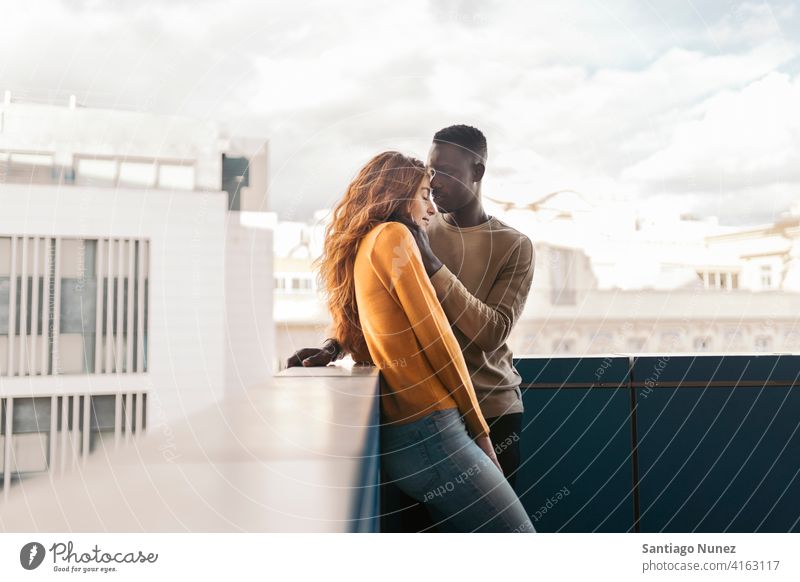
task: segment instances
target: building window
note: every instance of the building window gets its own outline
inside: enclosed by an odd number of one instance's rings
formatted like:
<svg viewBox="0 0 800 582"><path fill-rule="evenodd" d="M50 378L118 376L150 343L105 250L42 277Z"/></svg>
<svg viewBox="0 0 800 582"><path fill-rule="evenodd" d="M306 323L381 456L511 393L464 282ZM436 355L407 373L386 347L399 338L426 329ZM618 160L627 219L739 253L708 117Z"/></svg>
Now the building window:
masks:
<svg viewBox="0 0 800 582"><path fill-rule="evenodd" d="M316 283L313 273L304 274L283 274L275 277L275 289L286 293L301 294L313 293L316 289Z"/></svg>
<svg viewBox="0 0 800 582"><path fill-rule="evenodd" d="M157 179L157 170L155 162L141 162L121 161L119 171L119 185L138 187L155 187Z"/></svg>
<svg viewBox="0 0 800 582"><path fill-rule="evenodd" d="M291 280L292 290L296 292L306 292L312 290L313 286L313 280L309 277L293 277Z"/></svg>
<svg viewBox="0 0 800 582"><path fill-rule="evenodd" d="M564 339L553 341L553 353L569 354L574 353L575 349L575 341L571 339L564 338Z"/></svg>
<svg viewBox="0 0 800 582"><path fill-rule="evenodd" d="M764 289L768 289L772 288L773 284L772 267L769 265L761 265L760 271L761 275L761 287Z"/></svg>
<svg viewBox="0 0 800 582"><path fill-rule="evenodd" d="M590 351L597 353L605 353L613 350L613 337L611 333L607 332L594 332L589 334Z"/></svg>
<svg viewBox="0 0 800 582"><path fill-rule="evenodd" d="M9 182L32 184L48 184L54 182L54 175L59 175L55 168L53 155L47 154L12 152L0 154L0 176Z"/></svg>
<svg viewBox="0 0 800 582"><path fill-rule="evenodd" d="M741 331L737 329L730 329L725 331L725 345L726 349L739 349L743 347L743 335Z"/></svg>
<svg viewBox="0 0 800 582"><path fill-rule="evenodd" d="M118 164L116 159L105 159L79 158L77 161L77 172L76 181L78 185L97 186L115 186L117 178Z"/></svg>
<svg viewBox="0 0 800 582"><path fill-rule="evenodd" d="M538 335L535 333L530 334L525 334L523 341L523 349L519 350L520 353L525 353L534 354L539 353Z"/></svg>
<svg viewBox="0 0 800 582"><path fill-rule="evenodd" d="M181 190L193 190L195 186L195 171L193 166L187 165L160 164L158 168L158 186L161 188Z"/></svg>
<svg viewBox="0 0 800 582"><path fill-rule="evenodd" d="M644 350L646 343L646 339L641 337L636 337L632 338L628 338L626 343L628 351L633 352L640 352Z"/></svg>
<svg viewBox="0 0 800 582"><path fill-rule="evenodd" d="M551 303L555 305L574 305L576 302L575 279L575 268L574 251L570 249L560 248L550 248Z"/></svg>
<svg viewBox="0 0 800 582"><path fill-rule="evenodd" d="M738 274L732 271L703 270L697 272L697 276L702 280L705 289L720 290L729 290L738 288Z"/></svg>
<svg viewBox="0 0 800 582"><path fill-rule="evenodd" d="M695 351L700 352L705 352L711 350L712 339L708 336L703 336L699 337L696 337L693 342L693 347Z"/></svg>
<svg viewBox="0 0 800 582"><path fill-rule="evenodd" d="M772 337L762 335L755 338L755 347L756 351L763 352L770 351L772 347Z"/></svg>
<svg viewBox="0 0 800 582"><path fill-rule="evenodd" d="M0 182L35 184L76 184L81 186L110 187L159 188L181 190L194 190L196 186L196 174L194 161L160 161L156 159L128 159L124 157L77 155L65 164L51 153L6 152L0 152Z"/></svg>
<svg viewBox="0 0 800 582"><path fill-rule="evenodd" d="M660 344L659 349L663 351L675 352L680 346L681 334L677 331L668 331L661 334L660 339Z"/></svg>
<svg viewBox="0 0 800 582"><path fill-rule="evenodd" d="M244 157L232 157L222 154L222 190L227 192L228 196L228 210L241 210L241 205L242 189L250 185L249 160Z"/></svg>

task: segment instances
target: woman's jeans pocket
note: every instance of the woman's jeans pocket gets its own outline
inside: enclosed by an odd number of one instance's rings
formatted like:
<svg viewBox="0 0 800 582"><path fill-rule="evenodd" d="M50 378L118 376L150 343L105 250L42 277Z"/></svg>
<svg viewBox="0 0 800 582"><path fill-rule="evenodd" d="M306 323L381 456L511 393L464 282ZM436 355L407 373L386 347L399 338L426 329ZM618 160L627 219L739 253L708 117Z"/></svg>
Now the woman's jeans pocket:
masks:
<svg viewBox="0 0 800 582"><path fill-rule="evenodd" d="M396 485L409 496L421 501L425 492L437 480L438 474L432 463L426 445L426 435L411 424L384 429L381 436L382 442L382 462L385 472Z"/></svg>

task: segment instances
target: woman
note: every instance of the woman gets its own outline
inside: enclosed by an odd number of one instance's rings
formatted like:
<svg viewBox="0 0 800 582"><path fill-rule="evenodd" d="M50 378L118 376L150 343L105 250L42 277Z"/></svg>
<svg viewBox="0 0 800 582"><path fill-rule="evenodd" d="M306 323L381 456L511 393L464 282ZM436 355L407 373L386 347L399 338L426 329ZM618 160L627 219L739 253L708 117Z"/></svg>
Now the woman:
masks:
<svg viewBox="0 0 800 582"><path fill-rule="evenodd" d="M333 220L327 228L323 255L319 258L320 276L333 320L333 331L344 352L350 352L357 361L371 361L381 369L381 418L382 463L387 474L406 494L422 502L442 531L535 531L524 509L500 470L460 348L424 269L418 249L409 228L424 228L436 210L431 200L429 176L422 162L395 152L384 152L371 159L352 181L333 213Z"/></svg>

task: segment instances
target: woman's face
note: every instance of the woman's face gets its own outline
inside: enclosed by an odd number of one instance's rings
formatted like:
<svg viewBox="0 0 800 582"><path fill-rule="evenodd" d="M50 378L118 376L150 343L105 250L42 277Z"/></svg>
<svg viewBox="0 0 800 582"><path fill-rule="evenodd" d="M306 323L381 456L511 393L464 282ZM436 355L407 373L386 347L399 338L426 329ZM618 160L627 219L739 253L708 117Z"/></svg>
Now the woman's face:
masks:
<svg viewBox="0 0 800 582"><path fill-rule="evenodd" d="M422 228L427 229L430 219L436 212L436 208L431 198L430 176L427 173L423 178L409 206L409 212L411 220Z"/></svg>

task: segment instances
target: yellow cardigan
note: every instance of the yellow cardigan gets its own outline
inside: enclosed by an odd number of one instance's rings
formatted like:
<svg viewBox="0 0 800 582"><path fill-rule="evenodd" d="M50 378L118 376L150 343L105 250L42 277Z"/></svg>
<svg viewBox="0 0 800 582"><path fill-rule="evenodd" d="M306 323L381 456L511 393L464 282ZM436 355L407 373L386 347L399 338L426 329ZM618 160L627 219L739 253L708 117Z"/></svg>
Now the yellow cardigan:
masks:
<svg viewBox="0 0 800 582"><path fill-rule="evenodd" d="M355 289L360 321L371 359L382 371L381 406L385 421L390 424L404 424L412 422L436 410L458 408L473 438L489 434L489 428L481 412L463 355L425 270L416 242L406 226L396 222L387 222L374 227L360 242L354 266Z"/></svg>

